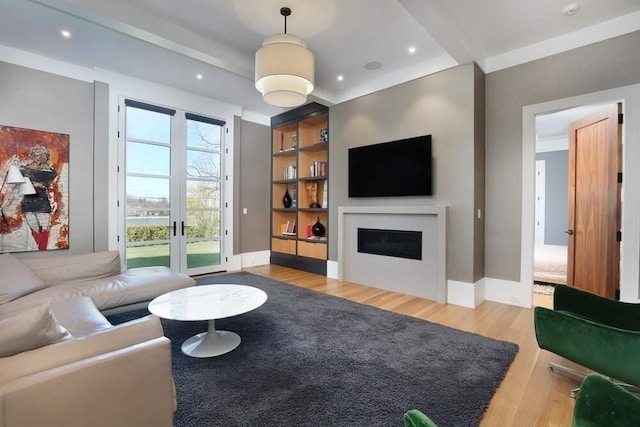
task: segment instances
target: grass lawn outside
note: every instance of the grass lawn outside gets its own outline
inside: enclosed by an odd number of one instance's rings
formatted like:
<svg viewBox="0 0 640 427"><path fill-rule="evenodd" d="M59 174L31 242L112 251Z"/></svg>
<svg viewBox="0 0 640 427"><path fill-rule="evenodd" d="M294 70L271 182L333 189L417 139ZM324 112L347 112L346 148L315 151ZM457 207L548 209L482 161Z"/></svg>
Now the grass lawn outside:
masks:
<svg viewBox="0 0 640 427"><path fill-rule="evenodd" d="M170 266L169 243L143 246L127 247L127 268L135 268L149 266ZM203 242L193 242L187 244L187 268L195 268L220 264L220 246L218 241L207 241Z"/></svg>

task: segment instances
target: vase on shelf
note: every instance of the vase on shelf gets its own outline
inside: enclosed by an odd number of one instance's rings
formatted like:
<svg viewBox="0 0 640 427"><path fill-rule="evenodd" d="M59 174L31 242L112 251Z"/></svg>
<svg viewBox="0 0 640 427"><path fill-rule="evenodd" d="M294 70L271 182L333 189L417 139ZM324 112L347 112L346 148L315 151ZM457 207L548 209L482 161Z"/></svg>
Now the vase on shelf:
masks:
<svg viewBox="0 0 640 427"><path fill-rule="evenodd" d="M313 224L311 229L313 236L318 237L323 237L326 232L326 228L320 221L318 216L316 223Z"/></svg>
<svg viewBox="0 0 640 427"><path fill-rule="evenodd" d="M284 208L290 208L292 204L292 199L288 191L288 187L287 185L286 190L282 198L282 201Z"/></svg>

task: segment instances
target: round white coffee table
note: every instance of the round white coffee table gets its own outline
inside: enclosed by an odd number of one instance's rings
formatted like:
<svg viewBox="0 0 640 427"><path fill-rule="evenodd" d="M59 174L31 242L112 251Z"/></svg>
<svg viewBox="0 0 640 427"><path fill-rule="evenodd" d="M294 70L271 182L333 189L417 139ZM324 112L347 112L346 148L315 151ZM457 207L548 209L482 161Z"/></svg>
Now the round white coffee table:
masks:
<svg viewBox="0 0 640 427"><path fill-rule="evenodd" d="M260 307L267 299L267 293L257 288L245 285L227 284L195 286L174 291L164 294L151 301L148 308L150 312L162 318L183 321L208 321L208 331L194 336L186 340L181 347L183 352L189 356L202 358L222 355L236 348L241 342L240 336L235 333L227 331L219 331L215 329L215 320L229 317L245 313Z"/></svg>

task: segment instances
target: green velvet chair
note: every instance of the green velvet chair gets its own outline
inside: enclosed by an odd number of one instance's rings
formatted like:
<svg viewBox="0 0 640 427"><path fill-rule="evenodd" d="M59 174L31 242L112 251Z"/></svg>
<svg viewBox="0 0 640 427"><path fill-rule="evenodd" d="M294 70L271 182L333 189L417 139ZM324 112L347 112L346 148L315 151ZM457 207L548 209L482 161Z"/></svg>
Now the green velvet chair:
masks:
<svg viewBox="0 0 640 427"><path fill-rule="evenodd" d="M609 299L575 288L563 285L557 285L554 292L554 306L553 310L535 306L534 313L535 332L539 347L547 350L586 368L619 381L623 385L640 386L640 364L637 359L640 354L640 304L625 303ZM582 378L587 374L555 364L550 363L550 369Z"/></svg>
<svg viewBox="0 0 640 427"><path fill-rule="evenodd" d="M404 427L437 427L437 425L423 413L418 410L414 409L405 413L403 417L404 423Z"/></svg>
<svg viewBox="0 0 640 427"><path fill-rule="evenodd" d="M572 427L617 427L640 426L640 398L598 374L590 374L585 377L577 394L572 423Z"/></svg>
<svg viewBox="0 0 640 427"><path fill-rule="evenodd" d="M589 374L584 379L577 394L572 423L572 427L621 427L640 426L640 398L598 374ZM404 414L404 427L438 427L429 418L420 411L414 409Z"/></svg>

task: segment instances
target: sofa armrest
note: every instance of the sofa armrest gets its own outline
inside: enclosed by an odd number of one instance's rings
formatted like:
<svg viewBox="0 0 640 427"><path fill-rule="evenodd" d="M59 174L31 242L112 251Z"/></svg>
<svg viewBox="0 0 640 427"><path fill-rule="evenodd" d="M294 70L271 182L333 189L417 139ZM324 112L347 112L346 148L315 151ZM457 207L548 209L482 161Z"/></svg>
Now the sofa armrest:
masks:
<svg viewBox="0 0 640 427"><path fill-rule="evenodd" d="M159 317L150 315L143 318L134 320L100 331L88 336L64 341L21 353L8 357L0 358L0 384L25 376L40 372L102 354L121 349L149 340L164 336Z"/></svg>
<svg viewBox="0 0 640 427"><path fill-rule="evenodd" d="M66 255L41 258L28 259L20 260L25 264L39 277L44 281L47 286L54 286L77 280L97 279L110 276L116 275L121 272L121 264L118 250L106 251L76 255Z"/></svg>
<svg viewBox="0 0 640 427"><path fill-rule="evenodd" d="M0 385L0 427L7 427L56 425L69 427L146 426L173 426L174 392L171 369L171 353L170 342L165 336L108 353L99 355L16 379Z"/></svg>

